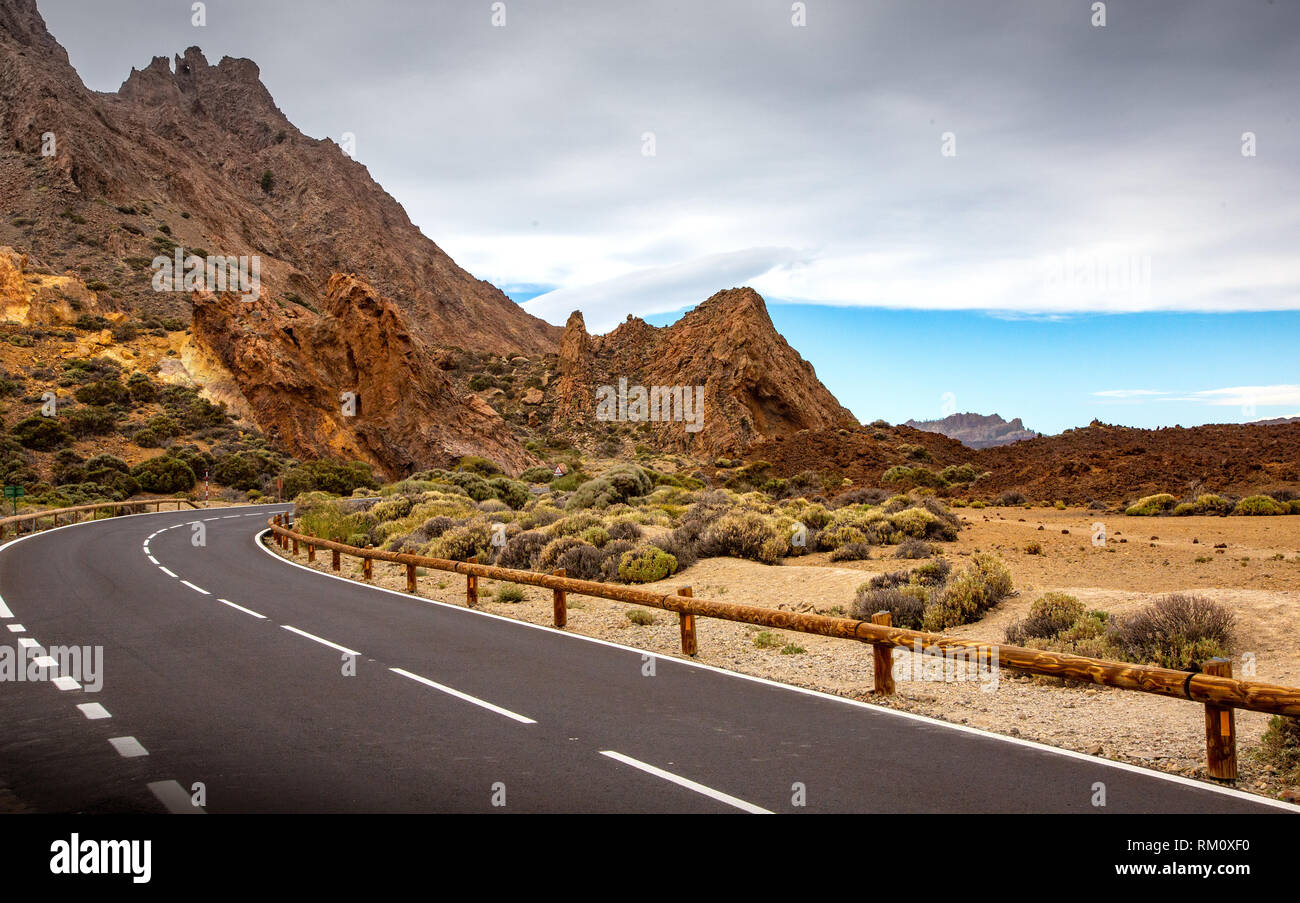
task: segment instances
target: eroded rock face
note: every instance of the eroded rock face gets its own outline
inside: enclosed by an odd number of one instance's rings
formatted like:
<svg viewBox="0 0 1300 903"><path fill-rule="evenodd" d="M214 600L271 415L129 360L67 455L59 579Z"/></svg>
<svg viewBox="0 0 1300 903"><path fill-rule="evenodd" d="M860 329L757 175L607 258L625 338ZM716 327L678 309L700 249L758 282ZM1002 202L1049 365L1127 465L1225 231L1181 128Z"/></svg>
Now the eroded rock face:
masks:
<svg viewBox="0 0 1300 903"><path fill-rule="evenodd" d="M515 473L537 462L511 436L504 422L488 405L472 395L461 395L442 372L428 346L410 332L404 313L354 274L334 274L328 283L324 309L319 316L296 308L282 309L265 298L249 303L232 294L198 296L194 302L194 338L230 372L260 429L298 456L355 458L372 462L390 479L432 467L448 467L456 457L472 453L489 457ZM351 416L346 393L355 393Z"/></svg>
<svg viewBox="0 0 1300 903"><path fill-rule="evenodd" d="M28 258L8 247L0 247L0 320L27 326L72 324L82 315L97 315L114 314L101 304L96 293L88 289L80 278L70 273L61 276L32 272Z"/></svg>
<svg viewBox="0 0 1300 903"><path fill-rule="evenodd" d="M684 421L653 422L645 429L644 438L664 448L704 455L737 455L753 442L806 430L858 427L858 422L818 380L814 370L775 330L761 296L749 287L720 291L668 327L656 328L633 316L606 336L589 337L580 314L571 315L560 343L559 376L553 388L556 428L568 425L591 429L602 426L596 407L604 385L618 390L621 378L630 387L703 387L703 418L699 431L686 430Z"/></svg>

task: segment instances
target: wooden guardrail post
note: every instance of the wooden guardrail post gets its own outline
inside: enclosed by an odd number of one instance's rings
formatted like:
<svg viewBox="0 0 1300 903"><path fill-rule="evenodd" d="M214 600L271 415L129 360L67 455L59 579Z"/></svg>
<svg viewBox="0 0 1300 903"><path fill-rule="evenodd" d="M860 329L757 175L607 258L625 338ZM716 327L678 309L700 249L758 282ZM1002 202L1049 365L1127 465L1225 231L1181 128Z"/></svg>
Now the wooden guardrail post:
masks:
<svg viewBox="0 0 1300 903"><path fill-rule="evenodd" d="M896 691L892 669L893 647L881 644L873 644L874 692L883 695L891 695ZM872 615L872 623L888 627L892 625L892 616L890 611L878 611Z"/></svg>
<svg viewBox="0 0 1300 903"><path fill-rule="evenodd" d="M363 557L362 562L363 578L368 581L368 580L372 579L373 567L373 559L369 557ZM373 548L372 544L367 544L366 550L369 550Z"/></svg>
<svg viewBox="0 0 1300 903"><path fill-rule="evenodd" d="M566 592L561 589L553 589L553 622L555 627L564 628L567 624L567 605ZM552 571L552 576L561 577L566 577L566 569L560 568Z"/></svg>
<svg viewBox="0 0 1300 903"><path fill-rule="evenodd" d="M341 570L341 555L340 551L336 549L332 549L332 569L337 572Z"/></svg>
<svg viewBox="0 0 1300 903"><path fill-rule="evenodd" d="M698 647L694 614L686 613L679 613L679 621L682 651L686 655L693 657L698 654ZM678 596L693 597L693 590L691 586L679 587Z"/></svg>
<svg viewBox="0 0 1300 903"><path fill-rule="evenodd" d="M299 541L296 536L292 538L292 552L295 557L299 554Z"/></svg>
<svg viewBox="0 0 1300 903"><path fill-rule="evenodd" d="M315 562L316 556L316 549L314 543L310 542L306 543L307 549L308 562L311 563Z"/></svg>
<svg viewBox="0 0 1300 903"><path fill-rule="evenodd" d="M1238 777L1235 729L1235 713L1233 708L1205 703L1207 751L1207 772L1209 776L1221 780L1235 781ZM1232 677L1231 659L1215 658L1203 663L1203 673L1215 676Z"/></svg>
<svg viewBox="0 0 1300 903"><path fill-rule="evenodd" d="M417 584L416 565L409 562L406 566L406 588L408 593L416 593L417 589Z"/></svg>
<svg viewBox="0 0 1300 903"><path fill-rule="evenodd" d="M467 585L466 592L467 606L472 608L476 606L478 601L478 579L476 575L471 574L467 574ZM478 564L478 556L476 555L466 559L469 564Z"/></svg>

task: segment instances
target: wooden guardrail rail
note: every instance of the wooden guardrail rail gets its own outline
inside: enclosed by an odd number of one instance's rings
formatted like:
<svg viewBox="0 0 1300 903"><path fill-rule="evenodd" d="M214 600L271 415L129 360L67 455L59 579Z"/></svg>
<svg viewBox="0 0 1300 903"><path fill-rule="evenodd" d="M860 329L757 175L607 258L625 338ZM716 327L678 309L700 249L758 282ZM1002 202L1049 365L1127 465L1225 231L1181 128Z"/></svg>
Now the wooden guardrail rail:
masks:
<svg viewBox="0 0 1300 903"><path fill-rule="evenodd" d="M565 626L565 594L572 593L658 608L680 614L684 654L695 655L695 617L714 618L867 643L874 647L877 693L893 693L892 648L919 650L925 655L957 657L970 663L1189 700L1205 705L1208 769L1213 778L1237 779L1233 708L1294 717L1300 716L1300 688L1231 677L1231 660L1213 659L1202 672L1189 672L958 638L889 626L889 612L879 612L871 622L809 613L799 613L696 598L688 586L672 594L566 577L562 571L548 574L445 559L352 546L296 532L285 515L275 515L267 523L281 549L304 543L310 561L318 548L332 550L332 570L339 571L341 554L362 559L367 580L374 560L406 565L407 591L415 592L417 567L464 574L467 580L467 603L474 607L479 577L553 589L556 627Z"/></svg>
<svg viewBox="0 0 1300 903"><path fill-rule="evenodd" d="M178 511L183 504L195 508L201 508L199 504L187 498L160 499L98 503L32 512L0 518L0 542L11 527L18 533L27 532L38 532L35 523L30 531L24 531L21 526L26 522L38 522L43 519L51 519L51 526L58 527L60 516L70 516L68 523L78 523L82 512L112 509L115 517L119 512L138 513L152 505L156 511L161 511L163 505L175 503Z"/></svg>

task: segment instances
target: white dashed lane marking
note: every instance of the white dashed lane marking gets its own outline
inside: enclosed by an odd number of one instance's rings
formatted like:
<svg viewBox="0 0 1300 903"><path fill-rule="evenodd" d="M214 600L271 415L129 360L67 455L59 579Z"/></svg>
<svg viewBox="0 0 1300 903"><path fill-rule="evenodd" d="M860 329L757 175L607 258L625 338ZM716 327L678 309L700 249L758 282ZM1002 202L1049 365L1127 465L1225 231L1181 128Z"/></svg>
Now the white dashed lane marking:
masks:
<svg viewBox="0 0 1300 903"><path fill-rule="evenodd" d="M362 653L342 646L289 625L281 625L282 628L336 650L348 655L358 656Z"/></svg>
<svg viewBox="0 0 1300 903"><path fill-rule="evenodd" d="M218 598L218 601L230 607L259 619L265 619L265 616L228 600L223 598Z"/></svg>
<svg viewBox="0 0 1300 903"><path fill-rule="evenodd" d="M186 580L181 580L182 584L204 595L211 595L211 593Z"/></svg>
<svg viewBox="0 0 1300 903"><path fill-rule="evenodd" d="M8 630L13 633L18 633L25 632L25 626L19 623L15 623L6 626Z"/></svg>
<svg viewBox="0 0 1300 903"><path fill-rule="evenodd" d="M121 756L127 758L145 756L149 753L136 738L132 736L126 737L110 738L108 742L114 747Z"/></svg>
<svg viewBox="0 0 1300 903"><path fill-rule="evenodd" d="M56 677L51 683L61 691L69 691L82 689L82 685L73 678L67 675Z"/></svg>
<svg viewBox="0 0 1300 903"><path fill-rule="evenodd" d="M180 579L177 574L176 574L167 568L163 566L159 565L159 569L166 574L174 579Z"/></svg>
<svg viewBox="0 0 1300 903"><path fill-rule="evenodd" d="M150 782L147 787L164 806L170 814L206 814L202 807L194 805L192 795L176 780Z"/></svg>
<svg viewBox="0 0 1300 903"><path fill-rule="evenodd" d="M95 720L111 718L111 715L104 706L98 703L87 703L76 706L85 716L88 720Z"/></svg>
<svg viewBox="0 0 1300 903"><path fill-rule="evenodd" d="M731 806L752 814L774 814L770 811L704 785L640 761L612 750L602 750L601 754L617 761Z"/></svg>
<svg viewBox="0 0 1300 903"><path fill-rule="evenodd" d="M437 690L462 700L481 707L524 724L535 724L536 721L470 695L399 668L389 668L390 671Z"/></svg>
<svg viewBox="0 0 1300 903"><path fill-rule="evenodd" d="M6 619L14 617L13 613L6 605L2 597L0 597L0 618L4 618Z"/></svg>

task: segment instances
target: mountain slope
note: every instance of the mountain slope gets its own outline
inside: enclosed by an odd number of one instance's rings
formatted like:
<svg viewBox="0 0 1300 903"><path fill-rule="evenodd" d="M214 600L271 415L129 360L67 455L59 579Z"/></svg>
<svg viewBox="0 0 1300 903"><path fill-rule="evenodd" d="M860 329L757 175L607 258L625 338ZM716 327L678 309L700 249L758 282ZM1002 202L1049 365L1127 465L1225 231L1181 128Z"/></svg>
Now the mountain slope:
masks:
<svg viewBox="0 0 1300 903"><path fill-rule="evenodd" d="M561 330L531 316L494 287L464 271L411 223L401 206L332 141L306 137L278 110L253 61L225 58L213 67L194 46L175 58L174 71L163 56L131 74L116 94L88 91L47 29L33 0L0 0L0 195L8 215L0 224L0 242L41 259L56 270L73 269L130 313L189 317L189 298L182 293L154 292L149 262L172 244L222 255L260 255L263 287L279 303L319 308L332 273L354 272L407 313L413 331L427 343L495 351L553 352Z"/></svg>
<svg viewBox="0 0 1300 903"><path fill-rule="evenodd" d="M634 430L637 442L704 456L740 454L751 442L808 429L856 428L858 420L842 406L817 378L812 366L794 350L774 328L760 295L747 286L718 292L670 326L656 328L633 316L605 336L589 337L580 313L570 316L561 344L557 379L553 385L554 421L562 429L593 430L626 425ZM699 386L703 405L698 429L688 429L687 420L667 419L655 422L636 422L629 404L637 386L681 389L692 400ZM624 379L629 399L627 419L606 420L598 406L601 398L618 391Z"/></svg>

